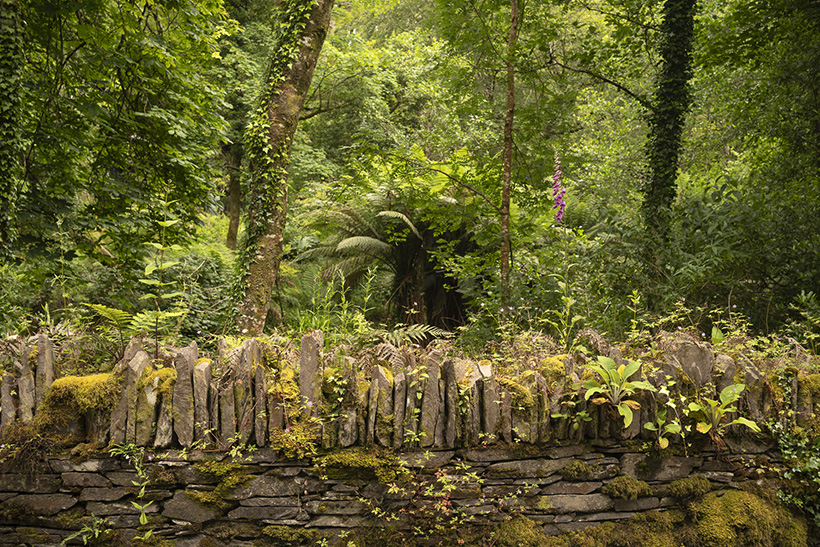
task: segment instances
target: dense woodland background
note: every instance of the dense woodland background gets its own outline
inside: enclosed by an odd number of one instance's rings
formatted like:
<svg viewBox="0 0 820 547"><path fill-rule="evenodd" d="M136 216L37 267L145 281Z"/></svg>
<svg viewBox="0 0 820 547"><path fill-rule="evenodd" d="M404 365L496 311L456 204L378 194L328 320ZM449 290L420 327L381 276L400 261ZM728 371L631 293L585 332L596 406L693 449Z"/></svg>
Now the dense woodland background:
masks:
<svg viewBox="0 0 820 547"><path fill-rule="evenodd" d="M291 150L284 257L266 328L297 333L322 327L331 342L356 342L461 332L465 346L479 346L515 331L543 330L569 350L579 329L591 327L615 339L671 324L688 326L703 336L719 335L725 324L746 324L759 335L788 335L814 350L820 329L820 7L815 0L597 0L548 2L481 0L368 0L337 3ZM283 4L265 0L0 0L0 236L5 259L0 269L0 330L7 334L49 330L112 336L142 330L179 341L232 331L238 223L255 205L243 202L256 167L247 158L243 138L281 37ZM509 174L509 273L503 269L505 171ZM654 178L665 168L669 184L658 198ZM512 6L517 10L517 40L511 40ZM509 118L510 77L513 81L514 118ZM511 156L505 170L505 126Z"/></svg>

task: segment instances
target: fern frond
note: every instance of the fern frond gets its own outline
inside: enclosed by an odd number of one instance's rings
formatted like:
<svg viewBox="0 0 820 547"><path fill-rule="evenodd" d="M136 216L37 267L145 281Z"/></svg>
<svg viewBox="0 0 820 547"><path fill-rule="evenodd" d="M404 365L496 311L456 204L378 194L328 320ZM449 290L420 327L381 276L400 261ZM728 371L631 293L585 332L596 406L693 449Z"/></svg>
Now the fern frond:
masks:
<svg viewBox="0 0 820 547"><path fill-rule="evenodd" d="M377 357L390 363L392 368L397 369L404 367L404 356L401 350L396 346L398 345L389 342L385 342L375 346L374 349Z"/></svg>
<svg viewBox="0 0 820 547"><path fill-rule="evenodd" d="M353 236L343 240L336 245L337 251L347 251L364 252L374 256L380 256L389 253L392 249L391 245L372 237L364 236Z"/></svg>
<svg viewBox="0 0 820 547"><path fill-rule="evenodd" d="M380 217L391 218L400 220L405 223L418 238L423 239L420 233L412 222L407 216L402 213L395 211L381 211L375 216Z"/></svg>
<svg viewBox="0 0 820 547"><path fill-rule="evenodd" d="M126 330L128 327L132 319L132 315L125 311L98 304L85 304L97 313L97 314L111 322L118 330Z"/></svg>

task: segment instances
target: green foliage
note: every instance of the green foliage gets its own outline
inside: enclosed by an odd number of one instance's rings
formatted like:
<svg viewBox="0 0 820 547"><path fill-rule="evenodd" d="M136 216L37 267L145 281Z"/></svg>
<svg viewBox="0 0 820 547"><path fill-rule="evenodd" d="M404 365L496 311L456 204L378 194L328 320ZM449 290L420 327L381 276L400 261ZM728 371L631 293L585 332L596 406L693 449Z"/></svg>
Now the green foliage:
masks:
<svg viewBox="0 0 820 547"><path fill-rule="evenodd" d="M688 414L697 420L696 428L698 432L709 435L718 448L722 448L726 446L722 440L726 427L736 424L743 425L757 433L761 430L756 423L744 417L740 416L727 423L723 423L729 413L737 412L737 408L732 406L740 397L741 392L746 388L745 384L733 384L723 389L719 396L719 400L715 400L705 397L701 397L697 400L689 403L688 408Z"/></svg>
<svg viewBox="0 0 820 547"><path fill-rule="evenodd" d="M598 356L599 365L586 365L586 367L600 375L601 381L593 380L585 380L582 385L585 390L585 400L589 400L594 395L602 395L591 400L596 404L608 403L617 409L618 413L624 418L624 428L629 427L632 421L633 415L632 410L640 409L640 404L636 401L625 398L632 395L638 390L655 391L655 387L643 380L628 381L630 377L640 369L640 362L630 362L620 366L613 360L604 356Z"/></svg>
<svg viewBox="0 0 820 547"><path fill-rule="evenodd" d="M11 254L12 244L17 235L14 223L20 195L24 188L22 177L21 160L24 143L22 136L21 123L23 116L21 109L23 94L22 84L23 67L25 62L24 51L24 22L21 16L21 2L17 0L3 0L0 4L0 255L7 256Z"/></svg>
<svg viewBox="0 0 820 547"><path fill-rule="evenodd" d="M187 222L195 221L198 207L209 203L211 186L208 158L224 125L217 112L221 94L208 83L207 70L215 61L217 38L232 28L221 2L192 0L174 4L154 4L139 7L123 0L52 5L41 2L25 3L25 53L22 131L26 139L24 179L28 190L18 200L19 245L15 248L17 256L49 250L53 244L57 217L66 218L63 227L73 243L71 256L88 256L126 271L144 251L137 245L152 233L151 220L161 220L153 209L158 200L176 201L175 213ZM180 225L168 233L175 242L187 236Z"/></svg>

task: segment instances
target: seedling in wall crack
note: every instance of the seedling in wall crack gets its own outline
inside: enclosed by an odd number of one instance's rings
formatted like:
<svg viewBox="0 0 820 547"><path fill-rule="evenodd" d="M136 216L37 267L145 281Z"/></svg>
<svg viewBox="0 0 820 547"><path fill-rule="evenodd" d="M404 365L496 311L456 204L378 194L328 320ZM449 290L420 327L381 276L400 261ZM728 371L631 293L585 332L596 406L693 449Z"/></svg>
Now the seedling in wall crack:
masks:
<svg viewBox="0 0 820 547"><path fill-rule="evenodd" d="M630 427L633 417L633 411L642 408L636 400L626 399L640 389L651 391L655 391L654 386L643 380L630 381L627 379L640 369L640 363L630 361L624 365L618 365L613 359L603 356L598 356L599 365L585 365L591 370L599 374L602 381L588 380L583 382L583 386L586 390L585 399L589 400L594 395L601 395L592 399L593 403L598 405L608 403L612 405L624 419L624 428Z"/></svg>
<svg viewBox="0 0 820 547"><path fill-rule="evenodd" d="M698 432L709 435L712 441L718 449L724 449L726 445L722 438L728 426L736 424L744 425L757 433L761 432L759 426L753 421L743 417L739 417L727 423L723 423L726 416L732 412L737 412L737 408L733 405L740 397L741 392L746 388L745 384L733 384L723 389L720 394L719 401L703 397L697 401L690 402L688 406L689 415L697 420L696 428Z"/></svg>

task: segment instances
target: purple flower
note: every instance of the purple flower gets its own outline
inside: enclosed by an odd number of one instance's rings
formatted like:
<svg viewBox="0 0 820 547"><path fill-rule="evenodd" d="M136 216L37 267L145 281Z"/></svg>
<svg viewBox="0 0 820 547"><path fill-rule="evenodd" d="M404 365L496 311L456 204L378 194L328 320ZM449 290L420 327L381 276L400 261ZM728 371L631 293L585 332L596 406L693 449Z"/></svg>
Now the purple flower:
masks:
<svg viewBox="0 0 820 547"><path fill-rule="evenodd" d="M553 190L553 194L554 204L552 209L558 209L555 217L558 222L562 221L565 205L564 194L565 196L566 191L561 182L562 173L560 169L561 164L559 155L556 151L554 159Z"/></svg>

